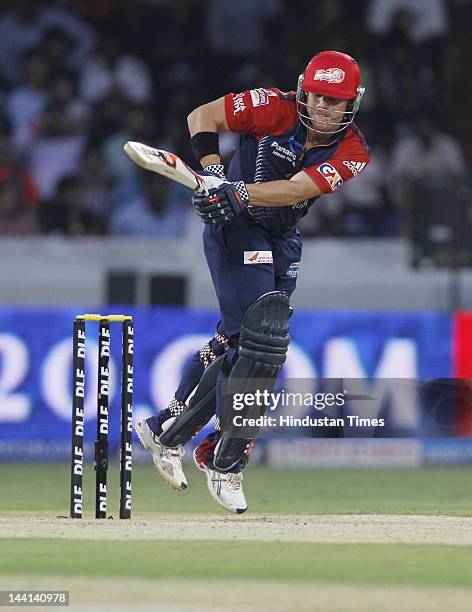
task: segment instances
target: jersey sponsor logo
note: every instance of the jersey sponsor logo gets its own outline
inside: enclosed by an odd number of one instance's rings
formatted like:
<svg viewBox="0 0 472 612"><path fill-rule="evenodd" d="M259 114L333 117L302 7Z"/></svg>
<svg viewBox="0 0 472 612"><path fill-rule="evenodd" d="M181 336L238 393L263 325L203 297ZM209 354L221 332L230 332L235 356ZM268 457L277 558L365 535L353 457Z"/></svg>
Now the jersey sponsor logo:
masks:
<svg viewBox="0 0 472 612"><path fill-rule="evenodd" d="M353 176L354 176L360 173L365 168L366 164L366 162L344 161L343 160L343 165L344 165L352 172Z"/></svg>
<svg viewBox="0 0 472 612"><path fill-rule="evenodd" d="M296 154L287 148L280 145L277 141L273 141L270 147L274 150L272 152L274 155L283 159L287 159L295 162L297 158Z"/></svg>
<svg viewBox="0 0 472 612"><path fill-rule="evenodd" d="M246 107L244 103L244 93L241 93L236 95L233 98L233 108L234 106L233 114L235 115L239 112L245 111Z"/></svg>
<svg viewBox="0 0 472 612"><path fill-rule="evenodd" d="M286 275L292 278L297 278L300 262L295 262L291 264L287 270Z"/></svg>
<svg viewBox="0 0 472 612"><path fill-rule="evenodd" d="M244 264L273 264L273 258L272 251L244 251Z"/></svg>
<svg viewBox="0 0 472 612"><path fill-rule="evenodd" d="M262 88L250 90L250 94L252 101L253 108L255 107L269 104L269 97L276 97L277 95L276 93L266 89Z"/></svg>
<svg viewBox="0 0 472 612"><path fill-rule="evenodd" d="M329 68L327 69L319 69L315 72L314 79L316 81L326 81L329 83L340 83L344 80L345 72L339 68Z"/></svg>
<svg viewBox="0 0 472 612"><path fill-rule="evenodd" d="M327 163L323 163L316 169L325 179L329 185L332 191L336 190L343 184L343 180L338 172L331 164Z"/></svg>

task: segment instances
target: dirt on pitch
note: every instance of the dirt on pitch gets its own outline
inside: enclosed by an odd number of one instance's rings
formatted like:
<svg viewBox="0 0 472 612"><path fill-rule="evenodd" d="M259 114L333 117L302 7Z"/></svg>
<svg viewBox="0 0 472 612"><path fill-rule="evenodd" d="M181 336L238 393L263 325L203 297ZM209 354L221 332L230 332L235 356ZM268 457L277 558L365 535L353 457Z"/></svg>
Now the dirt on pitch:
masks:
<svg viewBox="0 0 472 612"><path fill-rule="evenodd" d="M150 518L139 518L123 521L115 518L106 520L35 517L1 516L0 521L0 537L64 538L110 540L148 540L152 538L170 540L234 540L316 542L323 543L372 543L451 544L472 545L472 517L458 517L415 515L266 515L246 514L233 516L202 516L162 515Z"/></svg>

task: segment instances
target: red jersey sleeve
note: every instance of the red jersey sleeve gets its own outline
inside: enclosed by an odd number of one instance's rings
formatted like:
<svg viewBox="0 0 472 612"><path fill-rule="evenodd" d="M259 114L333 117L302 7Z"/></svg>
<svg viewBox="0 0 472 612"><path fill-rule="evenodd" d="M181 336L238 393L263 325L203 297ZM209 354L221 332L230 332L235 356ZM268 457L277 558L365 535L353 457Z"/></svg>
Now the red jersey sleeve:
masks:
<svg viewBox="0 0 472 612"><path fill-rule="evenodd" d="M370 158L370 153L362 135L357 129L351 127L344 138L340 143L336 151L333 156L324 162L305 168L304 170L325 195L337 190L342 184L363 171L369 162Z"/></svg>
<svg viewBox="0 0 472 612"><path fill-rule="evenodd" d="M236 94L227 94L224 99L226 119L230 130L234 132L251 132L260 138L268 134L275 135L282 134L297 121L295 94L291 93L285 94L276 88L258 89L249 90Z"/></svg>

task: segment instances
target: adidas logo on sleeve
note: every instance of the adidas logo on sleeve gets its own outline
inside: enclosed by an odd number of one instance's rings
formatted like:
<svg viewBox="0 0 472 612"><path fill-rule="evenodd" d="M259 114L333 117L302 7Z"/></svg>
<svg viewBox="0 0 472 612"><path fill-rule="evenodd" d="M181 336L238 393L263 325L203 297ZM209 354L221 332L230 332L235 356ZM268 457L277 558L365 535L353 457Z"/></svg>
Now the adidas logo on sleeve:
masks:
<svg viewBox="0 0 472 612"><path fill-rule="evenodd" d="M352 172L353 176L354 176L360 173L365 168L366 164L366 162L345 161L341 162Z"/></svg>

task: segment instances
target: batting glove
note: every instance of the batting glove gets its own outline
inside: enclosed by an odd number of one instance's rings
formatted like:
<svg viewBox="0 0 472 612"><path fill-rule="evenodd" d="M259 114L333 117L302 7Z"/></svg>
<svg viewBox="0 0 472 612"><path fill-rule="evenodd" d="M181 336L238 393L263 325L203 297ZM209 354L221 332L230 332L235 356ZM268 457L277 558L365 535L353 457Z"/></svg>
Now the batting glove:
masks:
<svg viewBox="0 0 472 612"><path fill-rule="evenodd" d="M232 219L235 215L239 215L245 210L250 198L245 185L241 180L237 182L226 183L217 189L211 189L208 196L205 196L195 193L192 198L192 202L196 209L197 213L205 224L210 224L223 223Z"/></svg>
<svg viewBox="0 0 472 612"><path fill-rule="evenodd" d="M216 176L221 179L227 181L228 179L226 178L223 164L210 164L205 167L203 171L197 172L201 175L206 176Z"/></svg>

